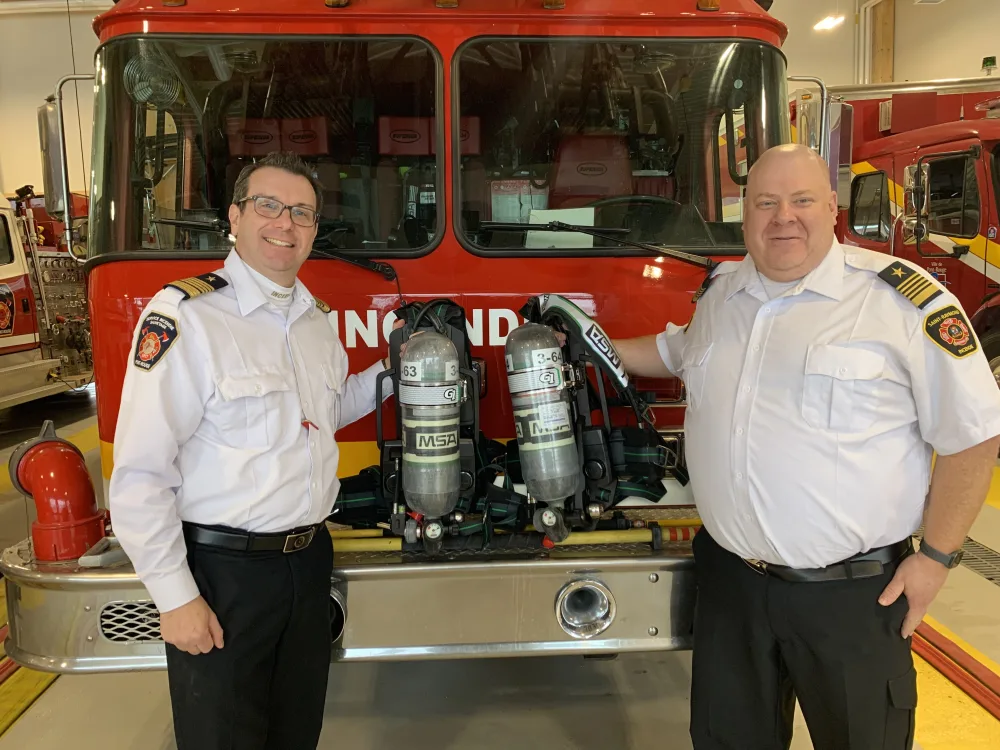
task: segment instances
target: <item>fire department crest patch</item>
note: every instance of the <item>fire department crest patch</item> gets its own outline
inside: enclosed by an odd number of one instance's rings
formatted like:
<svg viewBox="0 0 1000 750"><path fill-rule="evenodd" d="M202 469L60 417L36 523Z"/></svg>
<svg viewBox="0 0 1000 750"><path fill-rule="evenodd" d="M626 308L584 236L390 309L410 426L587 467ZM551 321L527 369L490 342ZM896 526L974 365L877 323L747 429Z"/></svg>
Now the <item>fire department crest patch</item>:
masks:
<svg viewBox="0 0 1000 750"><path fill-rule="evenodd" d="M177 323L173 318L159 313L151 312L146 317L142 323L136 345L133 362L136 367L147 371L152 369L164 356L178 335Z"/></svg>
<svg viewBox="0 0 1000 750"><path fill-rule="evenodd" d="M956 305L949 305L927 316L924 325L925 333L939 346L956 358L963 358L972 354L978 349L978 343L972 330L962 311Z"/></svg>
<svg viewBox="0 0 1000 750"><path fill-rule="evenodd" d="M15 315L15 299L12 291L7 284L0 284L0 336L8 336L12 335Z"/></svg>

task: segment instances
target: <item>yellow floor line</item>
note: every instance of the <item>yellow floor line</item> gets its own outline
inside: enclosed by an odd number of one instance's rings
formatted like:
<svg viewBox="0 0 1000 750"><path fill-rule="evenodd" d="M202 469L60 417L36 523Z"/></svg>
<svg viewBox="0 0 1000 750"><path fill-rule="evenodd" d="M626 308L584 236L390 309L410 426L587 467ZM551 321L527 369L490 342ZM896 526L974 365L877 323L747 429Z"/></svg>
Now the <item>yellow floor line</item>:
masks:
<svg viewBox="0 0 1000 750"><path fill-rule="evenodd" d="M985 667L993 672L1000 678L1000 664L999 664L973 646L937 620L929 615L925 615L924 622L943 636L952 642Z"/></svg>
<svg viewBox="0 0 1000 750"><path fill-rule="evenodd" d="M86 455L88 452L98 448L100 444L96 422L89 427L67 436L57 433L80 449ZM13 490L9 475L6 466L6 460L4 460L3 465L0 469L0 494Z"/></svg>
<svg viewBox="0 0 1000 750"><path fill-rule="evenodd" d="M914 661L917 672L918 696L915 731L916 741L923 750L996 750L1000 745L1000 722L933 667L915 654Z"/></svg>
<svg viewBox="0 0 1000 750"><path fill-rule="evenodd" d="M1000 509L1000 467L994 467L990 488L985 503L995 508Z"/></svg>
<svg viewBox="0 0 1000 750"><path fill-rule="evenodd" d="M9 677L0 688L0 735L6 732L10 727L38 698L54 681L59 675L20 668Z"/></svg>

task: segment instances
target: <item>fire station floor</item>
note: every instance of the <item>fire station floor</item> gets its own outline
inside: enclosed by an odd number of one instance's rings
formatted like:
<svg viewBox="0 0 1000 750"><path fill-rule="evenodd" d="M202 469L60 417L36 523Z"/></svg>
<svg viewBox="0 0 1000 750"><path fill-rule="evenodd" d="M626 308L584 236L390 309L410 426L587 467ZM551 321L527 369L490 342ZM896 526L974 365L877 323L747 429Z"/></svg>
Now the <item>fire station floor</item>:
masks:
<svg viewBox="0 0 1000 750"><path fill-rule="evenodd" d="M688 732L690 652L629 655L610 661L542 657L494 660L332 665L321 748L358 750L474 748L478 750L541 749L650 750L691 748ZM0 750L64 750L174 750L166 672L51 677L21 667L0 684ZM83 393L0 413L0 543L5 547L27 536L32 512L11 486L5 468L11 448L37 431L42 417L59 405L58 432L85 452L99 495L103 495L93 395ZM954 569L926 621L996 674L1000 675L1000 569L995 558ZM925 750L995 750L1000 747L1000 722L922 658L916 657L919 696L915 747ZM1000 551L1000 463L988 502L970 534L971 539L990 550ZM800 713L792 749L805 750L813 747ZM0 613L0 624L6 621L5 607Z"/></svg>

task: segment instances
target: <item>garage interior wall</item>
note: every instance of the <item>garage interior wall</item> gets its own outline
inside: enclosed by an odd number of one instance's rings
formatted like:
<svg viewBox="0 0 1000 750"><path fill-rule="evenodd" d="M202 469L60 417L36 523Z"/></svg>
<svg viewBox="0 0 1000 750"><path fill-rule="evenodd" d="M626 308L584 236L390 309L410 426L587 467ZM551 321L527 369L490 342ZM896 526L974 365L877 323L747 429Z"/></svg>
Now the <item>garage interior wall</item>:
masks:
<svg viewBox="0 0 1000 750"><path fill-rule="evenodd" d="M74 58L77 73L92 73L98 40L91 25L95 16L102 12L101 6L111 7L113 3L71 3L69 15L63 3L25 3L36 8L18 12L16 2L0 2L0 193L9 194L26 184L33 184L37 193L42 193L42 172L36 110L54 90L59 78L74 72ZM85 193L89 188L91 126L93 119L93 86L89 81L67 83L63 88L69 177L71 190ZM78 120L76 90L78 85L80 94ZM62 4L61 10L45 8Z"/></svg>
<svg viewBox="0 0 1000 750"><path fill-rule="evenodd" d="M828 85L847 85L854 82L854 0L816 0L774 0L770 10L771 15L785 23L788 28L788 37L783 47L788 63L788 75L793 76L813 76L821 78ZM845 16L845 22L831 31L814 31L813 26L827 15L835 15L839 5L839 12Z"/></svg>
<svg viewBox="0 0 1000 750"><path fill-rule="evenodd" d="M983 76L982 59L988 56L1000 56L1000 0L949 0L933 5L916 5L910 0L896 2L894 77L896 81L915 81L945 78L971 78ZM993 74L1000 84L1000 70Z"/></svg>

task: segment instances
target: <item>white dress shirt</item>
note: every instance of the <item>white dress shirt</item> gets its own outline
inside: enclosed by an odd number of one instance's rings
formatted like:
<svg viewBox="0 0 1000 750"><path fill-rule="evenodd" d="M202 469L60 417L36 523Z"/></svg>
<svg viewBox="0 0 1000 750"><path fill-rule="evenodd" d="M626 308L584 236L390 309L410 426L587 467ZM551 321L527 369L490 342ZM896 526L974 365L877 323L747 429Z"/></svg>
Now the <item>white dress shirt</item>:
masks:
<svg viewBox="0 0 1000 750"><path fill-rule="evenodd" d="M193 600L199 592L187 565L181 521L218 525L258 532L278 532L321 522L330 514L339 489L337 430L375 409L376 376L384 369L381 360L358 375L347 376L348 358L329 320L304 285L297 279L287 310L272 304L249 268L233 250L219 274L229 285L187 300L173 287L159 291L147 306L135 334L124 383L114 445L114 468L109 487L109 506L116 535L159 609L166 612ZM176 323L176 337L152 366L139 367L137 343L148 314L165 316Z"/></svg>
<svg viewBox="0 0 1000 750"><path fill-rule="evenodd" d="M946 290L921 309L876 275L901 259L858 248L845 248L836 242L818 268L771 299L751 259L720 264L687 329L670 324L656 339L666 368L684 380L689 400L685 419L687 460L696 504L707 530L725 548L741 557L797 567L820 567L905 538L920 526L929 485L931 453L954 454L1000 434L1000 394L982 350L957 358L925 333L935 313L959 302ZM924 273L904 261L911 273Z"/></svg>

